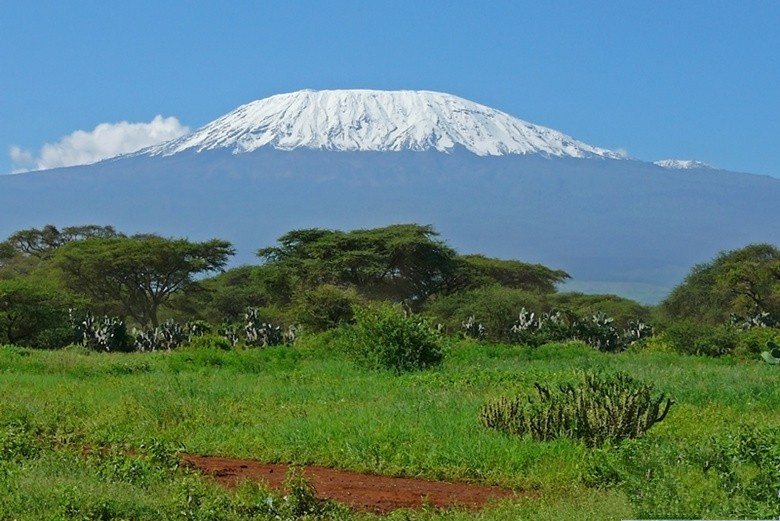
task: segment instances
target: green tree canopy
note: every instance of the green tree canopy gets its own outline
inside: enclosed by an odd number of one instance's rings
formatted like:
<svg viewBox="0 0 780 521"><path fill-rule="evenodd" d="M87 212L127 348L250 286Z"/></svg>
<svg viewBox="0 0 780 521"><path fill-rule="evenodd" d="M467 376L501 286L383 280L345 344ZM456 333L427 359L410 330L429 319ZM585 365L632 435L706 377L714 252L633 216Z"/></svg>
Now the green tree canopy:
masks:
<svg viewBox="0 0 780 521"><path fill-rule="evenodd" d="M89 225L65 227L60 230L52 225L47 225L40 229L34 228L17 231L6 239L0 248L0 254L12 252L44 259L50 257L53 251L69 242L94 238L118 237L123 235L110 226Z"/></svg>
<svg viewBox="0 0 780 521"><path fill-rule="evenodd" d="M5 343L38 347L55 347L47 343L46 332L58 329L67 329L68 311L71 301L62 291L57 288L38 281L23 279L0 280L0 344ZM50 340L54 335L49 335Z"/></svg>
<svg viewBox="0 0 780 521"><path fill-rule="evenodd" d="M556 291L556 285L570 278L569 274L562 270L554 270L542 265L525 263L517 260L505 260L486 257L482 255L464 255L458 257L459 267L455 283L464 289L474 288L494 284L509 288L545 293L551 293Z"/></svg>
<svg viewBox="0 0 780 521"><path fill-rule="evenodd" d="M744 316L755 316L762 313L768 313L775 321L780 320L780 250L771 244L751 244L741 249L723 252L710 262L695 266L684 280L663 302L661 308L668 317L679 319L692 319L714 323L726 321L732 313Z"/></svg>
<svg viewBox="0 0 780 521"><path fill-rule="evenodd" d="M66 285L74 291L88 296L95 301L104 305L115 304L122 315L131 317L143 325L151 324L157 327L159 310L174 293L187 289L194 283L194 275L221 270L234 250L228 241L216 240L198 243L182 239L170 239L152 235L141 235L132 237L92 238L70 242L58 248L53 259L55 263L62 271Z"/></svg>
<svg viewBox="0 0 780 521"><path fill-rule="evenodd" d="M444 286L456 269L455 251L437 238L438 234L432 227L414 224L399 224L375 229L363 229L346 232L333 230L309 229L291 231L280 238L278 246L258 250L258 255L268 263L295 273L299 283L307 287L313 287L328 284L344 287L352 287L371 297L421 302Z"/></svg>
<svg viewBox="0 0 780 521"><path fill-rule="evenodd" d="M284 307L290 304L294 290L294 274L273 264L256 266L241 266L227 270L201 282L204 290L194 295L187 294L188 300L194 300L201 316L213 322L230 321L237 321L249 307L257 308L276 307Z"/></svg>

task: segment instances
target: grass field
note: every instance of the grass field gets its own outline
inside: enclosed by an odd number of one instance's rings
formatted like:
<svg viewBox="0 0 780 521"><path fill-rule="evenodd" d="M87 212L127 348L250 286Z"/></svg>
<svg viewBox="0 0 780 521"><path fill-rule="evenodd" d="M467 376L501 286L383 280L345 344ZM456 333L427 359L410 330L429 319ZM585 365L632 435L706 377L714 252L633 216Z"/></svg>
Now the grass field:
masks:
<svg viewBox="0 0 780 521"><path fill-rule="evenodd" d="M603 354L577 343L530 348L463 341L454 343L441 368L398 376L357 368L322 337L307 338L300 346L230 352L198 350L165 353L97 354L76 350L44 352L0 346L0 519L264 519L371 518L336 508L302 518L304 510L269 511L269 491L248 485L234 492L224 491L207 479L176 466L175 451L334 467L379 474L465 481L534 492L512 501L497 503L480 512L446 511L395 512L389 519L490 519L763 518L780 516L780 369L763 363L646 352ZM490 431L480 425L478 411L489 399L532 391L534 382L574 381L577 368L623 371L673 397L676 402L665 421L657 425L643 438L595 450L566 439L543 443Z"/></svg>

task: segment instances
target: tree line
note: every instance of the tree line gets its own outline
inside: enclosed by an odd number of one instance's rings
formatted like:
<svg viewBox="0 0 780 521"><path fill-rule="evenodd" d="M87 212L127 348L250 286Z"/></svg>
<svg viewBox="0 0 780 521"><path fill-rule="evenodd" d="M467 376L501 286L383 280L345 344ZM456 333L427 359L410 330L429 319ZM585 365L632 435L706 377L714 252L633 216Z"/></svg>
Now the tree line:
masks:
<svg viewBox="0 0 780 521"><path fill-rule="evenodd" d="M258 310L268 322L302 325L306 331L322 331L351 321L355 307L375 302L403 303L410 311L426 313L451 332L483 331L489 339L511 341L521 311L534 310L538 316L561 316L571 323L585 323L581 317L606 313L621 331L639 319L664 328L685 321L712 328L725 323L773 327L780 318L780 251L770 244L753 244L739 250L724 252L711 261L698 265L660 305L651 308L614 295L588 295L558 292L558 286L571 277L564 271L537 264L458 253L444 242L433 227L416 224L399 224L378 228L346 231L315 228L293 230L279 237L275 244L258 249L258 264L227 268L234 249L230 242L218 239L200 242L149 234L126 235L111 226L91 225L58 228L51 225L18 231L0 243L0 342L52 348L69 342L68 311L75 310L114 317L141 328L155 328L168 318L180 321L202 320L214 324L238 322L248 309Z"/></svg>

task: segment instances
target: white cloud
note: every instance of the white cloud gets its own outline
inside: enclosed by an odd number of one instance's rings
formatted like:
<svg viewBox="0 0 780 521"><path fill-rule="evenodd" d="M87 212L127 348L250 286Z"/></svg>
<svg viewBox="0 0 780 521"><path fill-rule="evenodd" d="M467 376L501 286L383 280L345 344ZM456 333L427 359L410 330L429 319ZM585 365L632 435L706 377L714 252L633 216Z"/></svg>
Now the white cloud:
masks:
<svg viewBox="0 0 780 521"><path fill-rule="evenodd" d="M78 130L64 137L57 142L44 144L36 156L31 152L16 146L9 147L9 155L14 163L16 172L28 169L38 170L69 166L88 164L119 155L132 152L179 137L189 132L189 128L183 125L174 117L164 118L158 114L150 123L130 123L125 121L116 123L101 123L91 131Z"/></svg>

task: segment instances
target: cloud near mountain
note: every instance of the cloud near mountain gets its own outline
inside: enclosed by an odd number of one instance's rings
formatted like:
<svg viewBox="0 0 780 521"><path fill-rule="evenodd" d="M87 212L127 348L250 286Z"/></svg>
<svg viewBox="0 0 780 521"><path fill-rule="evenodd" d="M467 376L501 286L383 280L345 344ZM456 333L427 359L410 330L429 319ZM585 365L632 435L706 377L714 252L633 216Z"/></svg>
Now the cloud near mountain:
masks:
<svg viewBox="0 0 780 521"><path fill-rule="evenodd" d="M132 152L177 138L189 133L189 127L181 124L177 118L157 115L150 122L132 123L125 121L114 123L100 123L92 131L77 130L54 143L44 144L37 154L14 145L8 150L16 172L31 170L39 170L70 166L91 164L115 156Z"/></svg>

